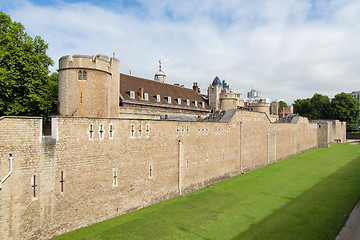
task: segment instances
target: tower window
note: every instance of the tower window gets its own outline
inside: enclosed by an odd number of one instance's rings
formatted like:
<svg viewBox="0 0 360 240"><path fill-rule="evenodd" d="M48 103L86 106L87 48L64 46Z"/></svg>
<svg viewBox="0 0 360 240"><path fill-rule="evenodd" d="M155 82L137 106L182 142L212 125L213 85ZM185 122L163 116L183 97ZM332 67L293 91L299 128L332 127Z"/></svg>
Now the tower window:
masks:
<svg viewBox="0 0 360 240"><path fill-rule="evenodd" d="M81 69L78 73L78 80L82 80L82 72Z"/></svg>
<svg viewBox="0 0 360 240"><path fill-rule="evenodd" d="M78 80L87 80L87 73L84 69L84 71L79 70L78 73Z"/></svg>

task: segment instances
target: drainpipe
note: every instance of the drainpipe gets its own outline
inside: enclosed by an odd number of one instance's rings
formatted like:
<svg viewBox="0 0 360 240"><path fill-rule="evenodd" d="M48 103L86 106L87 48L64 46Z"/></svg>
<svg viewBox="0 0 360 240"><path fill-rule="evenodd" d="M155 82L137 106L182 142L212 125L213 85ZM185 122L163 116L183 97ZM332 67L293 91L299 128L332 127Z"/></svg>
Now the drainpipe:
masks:
<svg viewBox="0 0 360 240"><path fill-rule="evenodd" d="M244 123L240 122L240 165L241 173L243 173L243 124Z"/></svg>
<svg viewBox="0 0 360 240"><path fill-rule="evenodd" d="M270 143L269 138L269 134L267 134L267 164L270 164L269 159L270 155L269 157L269 141Z"/></svg>
<svg viewBox="0 0 360 240"><path fill-rule="evenodd" d="M11 153L10 153L8 158L9 162L9 173L1 180L0 185L0 189L1 191L2 187L3 184L6 180L12 173L12 171L13 157Z"/></svg>
<svg viewBox="0 0 360 240"><path fill-rule="evenodd" d="M178 153L179 151L178 160L178 184L179 192L180 196L182 196L181 187L181 142L179 139L178 143L179 149Z"/></svg>
<svg viewBox="0 0 360 240"><path fill-rule="evenodd" d="M276 159L276 133L274 133L274 162L278 161Z"/></svg>

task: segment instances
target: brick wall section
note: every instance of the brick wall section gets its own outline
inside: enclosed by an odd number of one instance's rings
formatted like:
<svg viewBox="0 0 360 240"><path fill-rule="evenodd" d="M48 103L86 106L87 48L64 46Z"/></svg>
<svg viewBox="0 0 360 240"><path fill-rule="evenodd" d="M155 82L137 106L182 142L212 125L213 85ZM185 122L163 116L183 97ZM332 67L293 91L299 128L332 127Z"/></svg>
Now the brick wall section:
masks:
<svg viewBox="0 0 360 240"><path fill-rule="evenodd" d="M0 229L3 239L45 239L140 208L174 197L179 195L179 182L183 194L200 188L219 180L239 174L243 171L248 171L317 146L317 124L311 124L303 117L295 124L271 124L266 114L238 110L227 123L213 122L187 122L164 120L142 120L107 118L58 117L53 119L52 127L53 137L41 138L41 118L5 118L0 121L1 175L5 176L8 170L8 153L14 153L14 173L5 183L0 193L1 218ZM32 178L36 175L36 198L32 197ZM114 170L117 183L114 187ZM179 155L181 166L179 170Z"/></svg>

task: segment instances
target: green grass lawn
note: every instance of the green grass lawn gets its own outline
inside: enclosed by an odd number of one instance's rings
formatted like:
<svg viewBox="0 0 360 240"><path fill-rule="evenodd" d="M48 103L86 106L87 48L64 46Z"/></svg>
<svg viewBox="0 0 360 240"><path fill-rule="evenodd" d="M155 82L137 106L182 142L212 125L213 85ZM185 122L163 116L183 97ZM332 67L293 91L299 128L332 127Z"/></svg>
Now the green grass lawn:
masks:
<svg viewBox="0 0 360 240"><path fill-rule="evenodd" d="M330 148L317 148L276 163L215 184L210 187L179 197L78 230L58 237L55 239L258 239L265 240L272 239L276 240L283 239L289 240L299 239L303 240L316 239L322 239L327 240L335 238L347 219L350 212L360 198L360 145L338 144L332 144Z"/></svg>

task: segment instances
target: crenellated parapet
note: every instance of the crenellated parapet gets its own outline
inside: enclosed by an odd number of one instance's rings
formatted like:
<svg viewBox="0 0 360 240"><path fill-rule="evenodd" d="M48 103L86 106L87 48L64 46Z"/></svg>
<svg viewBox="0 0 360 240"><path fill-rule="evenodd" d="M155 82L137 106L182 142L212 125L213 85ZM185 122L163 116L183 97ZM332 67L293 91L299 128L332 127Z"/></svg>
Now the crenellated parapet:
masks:
<svg viewBox="0 0 360 240"><path fill-rule="evenodd" d="M102 71L107 72L111 74L112 70L112 68L117 68L119 64L119 60L115 58L109 58L108 56L102 55L98 54L100 55L93 56L85 55L77 55L69 56L71 55L64 56L59 59L59 70L70 69L89 69Z"/></svg>

